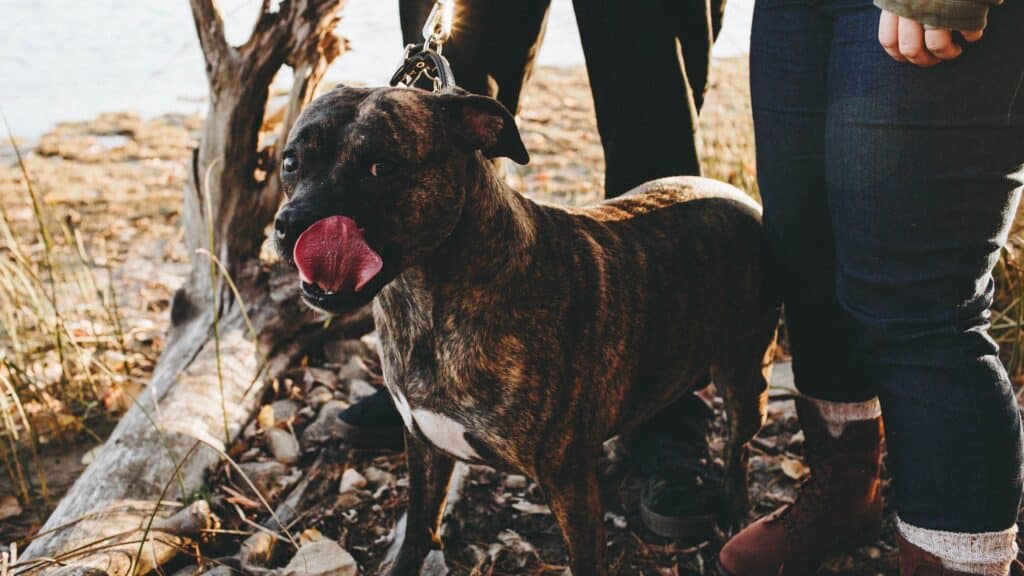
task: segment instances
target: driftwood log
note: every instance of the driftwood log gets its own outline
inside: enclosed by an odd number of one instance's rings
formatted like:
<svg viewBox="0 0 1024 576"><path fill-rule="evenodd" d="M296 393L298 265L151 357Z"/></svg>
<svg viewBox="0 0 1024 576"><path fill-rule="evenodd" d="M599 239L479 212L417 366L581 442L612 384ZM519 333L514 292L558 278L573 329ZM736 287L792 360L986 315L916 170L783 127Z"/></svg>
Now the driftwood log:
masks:
<svg viewBox="0 0 1024 576"><path fill-rule="evenodd" d="M189 494L202 486L206 472L220 461L225 445L238 434L258 406L264 384L309 344L323 337L321 326L295 299L294 277L259 260L266 229L282 198L276 169L282 144L293 121L311 98L329 63L345 48L334 34L343 0L264 0L250 38L241 46L230 46L225 38L223 21L215 0L190 0L196 28L204 55L210 91L208 112L193 163L193 183L185 194L183 221L187 243L193 254L190 277L173 299L170 337L147 388L113 432L95 459L72 487L14 567L14 573L95 573L89 568L116 575L148 572L177 553L182 536L159 531L168 524L157 521L148 532L151 514L163 519L180 511ZM277 126L269 129L264 125L271 82L285 64L293 70L293 84ZM229 273L238 292L225 279Z"/></svg>

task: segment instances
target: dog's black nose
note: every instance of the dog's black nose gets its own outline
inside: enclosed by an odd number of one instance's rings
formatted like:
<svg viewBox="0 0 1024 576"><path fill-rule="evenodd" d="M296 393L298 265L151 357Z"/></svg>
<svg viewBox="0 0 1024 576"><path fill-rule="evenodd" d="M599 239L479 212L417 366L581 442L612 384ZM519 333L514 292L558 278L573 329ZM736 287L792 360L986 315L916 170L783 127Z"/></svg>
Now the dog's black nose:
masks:
<svg viewBox="0 0 1024 576"><path fill-rule="evenodd" d="M279 241L294 240L294 238L313 222L314 218L309 210L293 201L288 203L279 210L275 218L274 224L276 237Z"/></svg>
<svg viewBox="0 0 1024 576"><path fill-rule="evenodd" d="M287 217L284 216L284 213L279 213L275 218L275 231L277 239L282 241L287 238L290 227Z"/></svg>
<svg viewBox="0 0 1024 576"><path fill-rule="evenodd" d="M285 204L278 212L275 217L274 224L275 235L279 248L290 253L292 243L296 241L298 236L322 216L319 212L311 209L308 204L292 200Z"/></svg>

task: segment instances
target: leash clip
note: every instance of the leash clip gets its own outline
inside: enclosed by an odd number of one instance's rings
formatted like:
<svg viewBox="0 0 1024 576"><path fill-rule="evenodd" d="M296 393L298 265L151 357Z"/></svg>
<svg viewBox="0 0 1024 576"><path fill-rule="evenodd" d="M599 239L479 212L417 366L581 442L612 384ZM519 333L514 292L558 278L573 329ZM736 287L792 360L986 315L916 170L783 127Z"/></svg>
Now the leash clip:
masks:
<svg viewBox="0 0 1024 576"><path fill-rule="evenodd" d="M448 61L438 52L420 43L407 46L405 55L401 64L390 80L390 86L417 87L439 93L445 88L455 85L454 78Z"/></svg>
<svg viewBox="0 0 1024 576"><path fill-rule="evenodd" d="M436 0L427 18L422 31L423 42L406 46L402 62L390 81L391 86L417 87L439 93L445 88L456 85L449 63L442 54L444 44L451 36L453 24L454 0Z"/></svg>

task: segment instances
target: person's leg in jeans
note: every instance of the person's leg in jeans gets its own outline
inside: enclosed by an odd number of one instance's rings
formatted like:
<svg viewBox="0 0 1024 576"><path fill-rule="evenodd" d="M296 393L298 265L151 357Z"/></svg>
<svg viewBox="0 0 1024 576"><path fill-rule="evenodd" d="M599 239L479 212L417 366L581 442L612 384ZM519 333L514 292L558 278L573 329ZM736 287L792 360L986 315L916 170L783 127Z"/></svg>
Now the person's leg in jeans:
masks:
<svg viewBox="0 0 1024 576"><path fill-rule="evenodd" d="M882 504L879 486L882 435L878 401L855 351L855 324L836 298L834 232L829 210L826 171L829 64L834 22L827 3L808 0L757 0L751 46L751 85L757 149L758 177L764 209L764 225L772 273L783 298L796 385L802 393L796 404L805 436L804 455L812 471L796 502L752 524L724 545L719 559L723 572L734 576L777 575L785 565L785 574L812 574L826 553L851 544L880 526Z"/></svg>
<svg viewBox="0 0 1024 576"><path fill-rule="evenodd" d="M983 41L967 46L960 58L926 69L894 61L876 44L879 11L866 2L837 13L829 71L830 101L826 137L826 170L832 218L836 232L838 298L858 326L858 350L878 391L884 413L901 535L914 545L942 559L948 568L966 573L1004 574L1016 551L1013 545L1021 494L1021 428L1017 404L994 341L986 334L994 290L992 272L1011 226L1024 182L1024 69L1024 4L1014 1L992 9Z"/></svg>
<svg viewBox="0 0 1024 576"><path fill-rule="evenodd" d="M775 97L792 89L816 97L825 178L817 190L825 190L834 240L837 298L855 327L851 358L862 381L857 390L879 390L886 420L903 535L933 560L949 564L926 574L978 573L1005 574L1014 550L1012 529L1020 498L1020 426L1017 410L993 343L985 334L987 309L991 302L991 270L1016 206L1020 177L1011 177L1024 163L1019 97L1024 57L1012 32L1024 24L1020 5L992 10L992 25L983 43L968 48L960 59L929 70L893 62L877 44L879 12L867 0L837 0L812 4L795 0L760 0L751 55L757 137L768 136L774 148L758 153L778 161L775 142L785 141L787 128L779 123L771 140L762 110L769 106L800 116L801 107ZM788 531L771 530L773 518L750 527L724 547L720 558L731 574L774 574L780 563L810 572L826 546L850 543L820 536L840 532L843 516L831 513L831 523L812 517L814 547L788 536L802 523L786 522ZM777 75L804 61L796 53L778 54L783 37L799 34L827 38L817 57L828 55L824 69L815 67L817 79L802 88ZM792 509L806 508L809 499L834 508L845 501L827 493L838 485L839 475L807 498L809 483ZM773 17L785 11L765 8L779 5L818 16L802 32ZM771 216L780 210L793 216L799 208L788 203L774 209L771 190L764 190L768 231L781 224ZM783 254L793 265L782 273L797 274L811 262L797 260L799 254ZM846 391L816 387L813 395L843 401ZM809 382L797 372L799 387L807 394ZM841 439L862 426L849 424ZM790 287L786 306L793 307L794 290ZM817 336L826 340L834 333L824 329ZM795 360L802 358L794 335ZM810 449L811 434L801 410ZM791 176L782 181L805 186ZM872 463L863 457L860 469Z"/></svg>

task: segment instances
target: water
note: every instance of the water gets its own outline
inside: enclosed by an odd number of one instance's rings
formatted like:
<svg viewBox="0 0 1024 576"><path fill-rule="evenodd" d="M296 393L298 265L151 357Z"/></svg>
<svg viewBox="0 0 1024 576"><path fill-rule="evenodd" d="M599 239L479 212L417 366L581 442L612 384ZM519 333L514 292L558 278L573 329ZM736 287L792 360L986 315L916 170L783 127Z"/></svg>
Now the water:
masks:
<svg viewBox="0 0 1024 576"><path fill-rule="evenodd" d="M103 111L134 109L146 117L167 112L203 112L206 87L203 62L186 0L0 0L0 105L16 135L33 139L59 121L88 119ZM329 80L356 80L374 85L386 82L402 54L397 0L348 0L338 32L351 41L352 50L336 61L327 74ZM564 66L582 65L583 58L570 0L553 0L547 35L538 58L541 65ZM753 0L730 0L723 32L716 49L716 56L736 56L746 53ZM244 42L260 4L259 0L221 0L228 38L232 43Z"/></svg>

